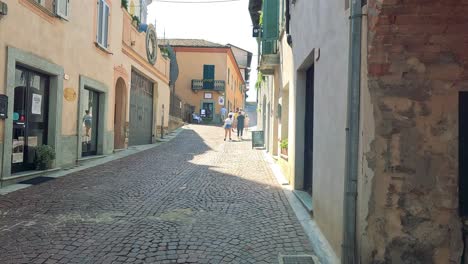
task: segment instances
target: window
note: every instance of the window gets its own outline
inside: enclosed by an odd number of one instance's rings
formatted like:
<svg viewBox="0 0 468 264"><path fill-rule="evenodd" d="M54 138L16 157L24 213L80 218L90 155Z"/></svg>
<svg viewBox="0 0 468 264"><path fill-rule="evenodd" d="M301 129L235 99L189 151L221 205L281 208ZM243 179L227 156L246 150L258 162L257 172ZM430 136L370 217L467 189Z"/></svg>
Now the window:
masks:
<svg viewBox="0 0 468 264"><path fill-rule="evenodd" d="M33 1L52 14L65 19L68 19L69 13L69 0L33 0Z"/></svg>
<svg viewBox="0 0 468 264"><path fill-rule="evenodd" d="M97 31L97 37L96 41L100 46L104 48L108 48L108 37L109 21L110 11L109 6L106 2L105 0L98 0L98 10Z"/></svg>
<svg viewBox="0 0 468 264"><path fill-rule="evenodd" d="M228 67L228 85L230 82L230 70Z"/></svg>

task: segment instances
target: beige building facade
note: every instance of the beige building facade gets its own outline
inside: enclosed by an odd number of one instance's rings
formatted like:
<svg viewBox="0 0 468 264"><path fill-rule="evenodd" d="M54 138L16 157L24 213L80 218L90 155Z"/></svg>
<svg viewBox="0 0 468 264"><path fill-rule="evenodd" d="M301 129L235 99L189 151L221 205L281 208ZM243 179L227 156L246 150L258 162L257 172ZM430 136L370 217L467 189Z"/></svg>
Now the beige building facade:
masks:
<svg viewBox="0 0 468 264"><path fill-rule="evenodd" d="M0 120L0 156L1 170L0 179L3 186L34 176L35 149L43 145L53 146L57 157L51 167L55 169L72 166L89 156L94 157L111 154L116 149L121 149L133 144L150 144L167 125L168 113L164 108L169 106L169 61L161 56L156 48L148 53L156 59L154 65L148 59L147 45L157 47L153 37L147 37L148 33L139 31L126 10L120 6L120 2L106 0L90 1L88 5L77 1L54 0L48 1L24 0L7 0L8 14L0 16L0 94L5 95L8 103L7 118ZM139 116L144 116L146 132L131 129ZM147 103L137 106L135 98L145 98ZM149 25L147 32L154 31ZM138 113L138 106L143 110Z"/></svg>
<svg viewBox="0 0 468 264"><path fill-rule="evenodd" d="M205 122L221 123L221 110L223 106L228 110L234 111L236 108L243 109L245 102L245 84L244 79L238 64L230 47L202 40L192 40L174 39L168 41L169 45L173 48L176 54L179 71L179 75L177 80L174 85L175 93L182 101L195 107L194 112L201 115Z"/></svg>

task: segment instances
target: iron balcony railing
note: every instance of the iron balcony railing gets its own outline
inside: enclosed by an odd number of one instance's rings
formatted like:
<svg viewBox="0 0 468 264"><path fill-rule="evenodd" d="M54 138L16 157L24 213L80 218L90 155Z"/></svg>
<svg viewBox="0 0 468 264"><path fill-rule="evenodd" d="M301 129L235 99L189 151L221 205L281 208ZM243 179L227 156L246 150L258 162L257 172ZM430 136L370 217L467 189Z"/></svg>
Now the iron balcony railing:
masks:
<svg viewBox="0 0 468 264"><path fill-rule="evenodd" d="M197 90L208 90L221 91L225 91L225 81L223 80L209 80L211 79L203 80L198 80L194 79L193 81L192 79L192 90L196 91Z"/></svg>

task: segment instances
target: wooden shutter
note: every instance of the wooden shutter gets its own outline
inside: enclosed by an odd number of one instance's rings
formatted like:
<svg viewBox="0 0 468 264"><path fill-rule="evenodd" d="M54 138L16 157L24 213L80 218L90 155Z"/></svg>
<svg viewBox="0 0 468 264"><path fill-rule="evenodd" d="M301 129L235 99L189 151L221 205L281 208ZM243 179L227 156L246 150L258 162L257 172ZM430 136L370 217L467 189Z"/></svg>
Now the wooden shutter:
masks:
<svg viewBox="0 0 468 264"><path fill-rule="evenodd" d="M204 69L203 76L204 81L203 83L204 89L214 89L214 82L215 70L215 66L213 65L204 65Z"/></svg>
<svg viewBox="0 0 468 264"><path fill-rule="evenodd" d="M279 0L264 0L263 11L263 38L266 39L278 39L279 37Z"/></svg>
<svg viewBox="0 0 468 264"><path fill-rule="evenodd" d="M69 15L69 0L55 0L55 11L56 15L62 18L67 19L68 19Z"/></svg>
<svg viewBox="0 0 468 264"><path fill-rule="evenodd" d="M264 54L269 54L276 53L276 42L279 37L279 0L264 0L263 5L263 20L262 45Z"/></svg>
<svg viewBox="0 0 468 264"><path fill-rule="evenodd" d="M98 13L97 26L97 32L96 40L98 44L102 45L103 41L103 31L102 33L103 27L102 28L103 22L103 0L99 0L98 3L98 10L97 15Z"/></svg>
<svg viewBox="0 0 468 264"><path fill-rule="evenodd" d="M103 19L103 45L106 49L108 47L109 21L110 11L109 6L108 4L104 2Z"/></svg>

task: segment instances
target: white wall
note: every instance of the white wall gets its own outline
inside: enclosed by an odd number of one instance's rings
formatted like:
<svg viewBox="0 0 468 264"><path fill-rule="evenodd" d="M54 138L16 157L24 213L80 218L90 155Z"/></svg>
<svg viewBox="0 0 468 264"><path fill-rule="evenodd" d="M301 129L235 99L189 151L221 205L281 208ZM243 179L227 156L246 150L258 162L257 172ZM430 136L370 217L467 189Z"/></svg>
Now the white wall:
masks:
<svg viewBox="0 0 468 264"><path fill-rule="evenodd" d="M290 103L292 111L290 111L290 140L296 140L293 144L295 148L295 166L293 170L296 181L296 187L300 187L303 175L303 136L305 81L305 71L313 62L315 66L314 130L313 191L314 217L338 256L341 254L343 197L344 185L346 108L347 104L347 81L349 32L348 13L345 9L345 1L316 0L312 1L297 0L295 5L291 5L291 33L293 41L293 52L294 68L296 72L295 85L290 87ZM317 61L318 53L320 49L320 56Z"/></svg>

